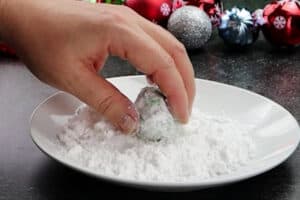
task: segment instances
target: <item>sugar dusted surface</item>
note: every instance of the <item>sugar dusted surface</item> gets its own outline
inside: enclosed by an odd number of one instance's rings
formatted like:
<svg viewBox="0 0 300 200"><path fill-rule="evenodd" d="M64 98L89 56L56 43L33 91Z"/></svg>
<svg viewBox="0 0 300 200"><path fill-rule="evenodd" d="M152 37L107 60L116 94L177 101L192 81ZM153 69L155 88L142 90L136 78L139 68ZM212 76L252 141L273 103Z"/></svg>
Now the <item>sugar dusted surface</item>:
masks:
<svg viewBox="0 0 300 200"><path fill-rule="evenodd" d="M70 118L64 128L64 132L58 135L58 139L61 143L63 147L61 155L71 160L80 166L88 168L93 171L102 175L110 176L134 180L161 182L187 182L203 180L231 173L246 165L255 155L255 151L256 147L249 133L250 127L233 120L225 116L211 116L196 110L193 111L190 121L187 125L183 125L176 129L176 137L164 139L158 142L143 140L135 136L131 136L125 135L116 130L107 122L93 110L86 106L82 106L78 110L76 114Z"/></svg>

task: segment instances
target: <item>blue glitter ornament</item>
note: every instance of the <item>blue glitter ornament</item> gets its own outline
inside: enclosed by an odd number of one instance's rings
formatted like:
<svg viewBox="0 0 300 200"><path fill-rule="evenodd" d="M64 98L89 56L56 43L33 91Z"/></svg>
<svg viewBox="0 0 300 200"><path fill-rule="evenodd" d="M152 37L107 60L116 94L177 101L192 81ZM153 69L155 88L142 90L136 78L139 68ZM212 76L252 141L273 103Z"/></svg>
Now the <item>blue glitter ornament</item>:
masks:
<svg viewBox="0 0 300 200"><path fill-rule="evenodd" d="M227 44L232 46L236 46L243 47L253 44L257 39L259 34L259 30L257 26L254 25L254 21L249 11L245 9L240 9L235 7L230 10L226 10L226 11L222 16L220 22L220 26L218 27L220 36L224 41Z"/></svg>

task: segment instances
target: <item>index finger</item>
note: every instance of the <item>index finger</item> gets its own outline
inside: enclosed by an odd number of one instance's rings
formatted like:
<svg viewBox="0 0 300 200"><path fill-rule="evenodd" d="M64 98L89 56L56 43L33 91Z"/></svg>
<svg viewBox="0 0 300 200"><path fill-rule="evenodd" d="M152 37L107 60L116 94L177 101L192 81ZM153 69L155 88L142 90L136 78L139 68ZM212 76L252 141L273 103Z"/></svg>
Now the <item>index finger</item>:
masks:
<svg viewBox="0 0 300 200"><path fill-rule="evenodd" d="M177 68L184 82L184 83L187 93L189 101L189 108L191 112L193 102L195 95L195 87L194 72L192 64L184 47L173 35L161 27L149 21L145 20L141 18L139 21L139 23L144 30L155 40L171 55L175 62Z"/></svg>
<svg viewBox="0 0 300 200"><path fill-rule="evenodd" d="M175 63L172 57L154 40L139 27L137 25L134 29L130 28L126 29L126 33L117 35L111 40L109 48L112 54L116 55L128 60L140 71L144 73L153 77L153 81L158 85L162 92L166 97L172 113L179 121L185 123L188 121L189 113L189 106L187 94L182 78L176 67Z"/></svg>

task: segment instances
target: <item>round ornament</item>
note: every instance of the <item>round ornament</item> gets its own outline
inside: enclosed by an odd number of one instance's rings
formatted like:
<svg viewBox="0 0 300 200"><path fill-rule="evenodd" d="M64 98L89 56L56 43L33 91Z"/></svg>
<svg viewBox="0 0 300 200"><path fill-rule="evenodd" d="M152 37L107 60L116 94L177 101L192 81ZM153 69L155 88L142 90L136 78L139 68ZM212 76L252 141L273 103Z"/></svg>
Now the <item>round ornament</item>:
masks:
<svg viewBox="0 0 300 200"><path fill-rule="evenodd" d="M183 0L173 0L172 12L173 12L179 8L185 6L187 3Z"/></svg>
<svg viewBox="0 0 300 200"><path fill-rule="evenodd" d="M245 47L246 46L253 44L257 39L259 34L259 30L257 26L255 26L254 21L249 11L245 9L240 9L235 7L230 10L226 10L226 12L222 15L219 28L219 34L226 44L233 46Z"/></svg>
<svg viewBox="0 0 300 200"><path fill-rule="evenodd" d="M221 0L189 0L187 3L187 5L193 5L199 7L200 9L205 11L211 19L213 25L216 26L220 23L219 22L221 14Z"/></svg>
<svg viewBox="0 0 300 200"><path fill-rule="evenodd" d="M170 17L168 23L167 27L170 32L180 41L184 44L187 49L195 49L202 48L206 42L210 39L212 31L212 27L210 19L206 13L198 8L194 6L183 6L175 11Z"/></svg>
<svg viewBox="0 0 300 200"><path fill-rule="evenodd" d="M263 32L266 39L273 44L277 46L296 46L300 44L300 2L296 0L282 0L280 1L275 1L266 5L263 11L263 15L264 23L262 27Z"/></svg>
<svg viewBox="0 0 300 200"><path fill-rule="evenodd" d="M173 2L172 0L125 0L125 5L131 8L144 17L156 23L160 24L166 21L169 17L171 15Z"/></svg>

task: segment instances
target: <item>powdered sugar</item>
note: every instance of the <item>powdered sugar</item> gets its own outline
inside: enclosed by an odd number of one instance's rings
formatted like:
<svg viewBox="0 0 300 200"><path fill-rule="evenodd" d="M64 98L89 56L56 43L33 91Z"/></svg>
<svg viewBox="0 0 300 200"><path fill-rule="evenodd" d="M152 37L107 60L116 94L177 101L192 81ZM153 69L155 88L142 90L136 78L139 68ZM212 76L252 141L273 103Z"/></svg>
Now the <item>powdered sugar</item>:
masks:
<svg viewBox="0 0 300 200"><path fill-rule="evenodd" d="M105 121L94 111L86 106L81 106L75 115L71 117L66 125L63 133L58 135L58 139L63 144L64 149L61 153L81 166L86 167L100 174L120 177L128 179L148 181L171 182L187 182L210 178L225 174L232 173L248 163L255 154L255 146L248 132L250 128L231 119L225 116L210 116L194 109L189 123L177 129L177 136L172 138L164 139L158 142L148 141L142 140L137 137L125 135L115 130L110 124Z"/></svg>

